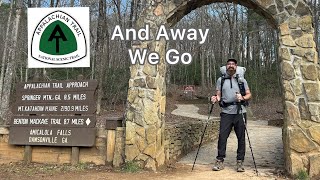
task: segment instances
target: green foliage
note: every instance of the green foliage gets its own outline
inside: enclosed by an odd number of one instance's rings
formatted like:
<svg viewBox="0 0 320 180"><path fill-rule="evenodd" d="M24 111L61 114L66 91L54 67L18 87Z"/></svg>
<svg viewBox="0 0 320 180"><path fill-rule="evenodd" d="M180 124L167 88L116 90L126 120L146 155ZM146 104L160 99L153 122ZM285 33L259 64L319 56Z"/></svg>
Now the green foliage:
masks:
<svg viewBox="0 0 320 180"><path fill-rule="evenodd" d="M262 68L259 70L252 68L247 68L247 69L245 77L249 85L252 94L255 101L259 101L263 100L267 97L278 97L281 93L281 89L279 81L279 75L277 72L277 67L274 63L270 69Z"/></svg>
<svg viewBox="0 0 320 180"><path fill-rule="evenodd" d="M196 85L200 85L201 83L201 65L200 60L194 59L193 59L192 63L188 65L179 64L174 66L172 66L171 79L170 79L174 84L181 85L191 84Z"/></svg>
<svg viewBox="0 0 320 180"><path fill-rule="evenodd" d="M3 2L0 7L0 23L3 28L2 30L5 30L7 28L8 15L10 11L10 4L8 3ZM5 32L0 32L1 36L0 38L0 42L3 40L1 39L5 39L4 33L6 32L4 31ZM2 47L0 49L0 54L2 54L2 50L3 44L1 44Z"/></svg>
<svg viewBox="0 0 320 180"><path fill-rule="evenodd" d="M84 79L90 79L91 75L91 69L89 68L48 68L44 71L46 71L46 76L43 76L43 70L41 69L37 69L40 76L39 82L40 81L55 80L59 81L65 80L69 80L73 79L73 80L77 79L77 76L81 74L82 75L84 76ZM35 77L36 72L35 74L36 69L29 69L28 76L28 81L33 81ZM22 72L18 72L16 73L17 81L21 81L19 80L22 79L24 80L24 77L26 70L27 69L22 69L21 68ZM19 76L22 75L23 77Z"/></svg>
<svg viewBox="0 0 320 180"><path fill-rule="evenodd" d="M300 169L302 170L299 170L297 174L296 174L294 178L296 179L294 180L309 180L310 179L308 173L304 170Z"/></svg>
<svg viewBox="0 0 320 180"><path fill-rule="evenodd" d="M74 166L76 170L83 170L88 169L89 165L89 164L81 162L80 162Z"/></svg>
<svg viewBox="0 0 320 180"><path fill-rule="evenodd" d="M104 97L109 103L117 103L122 102L126 100L127 94L128 84L130 76L129 72L130 73L128 68L121 67L117 68L109 68L106 75L104 83L105 94Z"/></svg>
<svg viewBox="0 0 320 180"><path fill-rule="evenodd" d="M91 69L89 68L49 68L47 69L46 70L47 75L50 79L51 80L72 80L70 79L76 80L78 75L84 75L84 79L90 79L91 71ZM42 71L39 73L42 74ZM47 78L45 77L40 77L43 78ZM29 73L30 75L33 73Z"/></svg>
<svg viewBox="0 0 320 180"><path fill-rule="evenodd" d="M126 162L122 168L122 171L126 172L135 173L133 172L138 172L142 170L137 162L131 161L127 161L129 162Z"/></svg>
<svg viewBox="0 0 320 180"><path fill-rule="evenodd" d="M3 11L9 12L10 8L10 4L5 2L3 2L0 7L0 11L2 12Z"/></svg>
<svg viewBox="0 0 320 180"><path fill-rule="evenodd" d="M260 15L256 13L254 9L249 9L247 10L248 26L248 31L256 31L255 27L254 29L254 24L261 26L262 25L266 24L266 19Z"/></svg>

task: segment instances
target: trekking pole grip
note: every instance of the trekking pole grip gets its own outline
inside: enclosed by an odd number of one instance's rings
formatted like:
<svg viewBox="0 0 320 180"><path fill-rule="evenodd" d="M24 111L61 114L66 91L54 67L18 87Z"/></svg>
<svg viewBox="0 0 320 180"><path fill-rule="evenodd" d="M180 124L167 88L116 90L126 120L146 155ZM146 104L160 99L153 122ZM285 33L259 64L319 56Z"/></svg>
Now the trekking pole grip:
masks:
<svg viewBox="0 0 320 180"><path fill-rule="evenodd" d="M212 113L213 109L215 103L211 103L211 109L210 107L209 115ZM213 95L213 96L217 96L215 95L217 94ZM211 101L211 100L210 99L210 101Z"/></svg>

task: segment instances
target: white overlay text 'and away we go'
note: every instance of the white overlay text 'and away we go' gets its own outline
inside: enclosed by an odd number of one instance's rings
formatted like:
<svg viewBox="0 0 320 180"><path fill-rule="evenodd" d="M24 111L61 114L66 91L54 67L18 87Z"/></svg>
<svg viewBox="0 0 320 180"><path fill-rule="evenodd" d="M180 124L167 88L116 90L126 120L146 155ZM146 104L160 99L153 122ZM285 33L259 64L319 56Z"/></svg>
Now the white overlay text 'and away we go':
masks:
<svg viewBox="0 0 320 180"><path fill-rule="evenodd" d="M115 26L112 35L111 40L119 39L125 41L150 41L152 40L159 41L163 40L168 41L172 40L176 41L177 40L181 41L184 40L193 41L197 41L200 45L205 42L209 32L209 29L171 29L173 28L168 29L163 25L161 25L155 35L155 37L151 37L150 32L150 27L147 23L143 28L137 30L132 28L123 30L119 25ZM131 63L131 64L135 64L139 63L140 65L144 64L147 59L149 64L155 65L160 62L160 56L157 52L151 51L147 48L140 49L136 48L130 49L128 51ZM180 63L185 64L190 64L192 61L192 55L188 52L180 52L175 49L168 49L165 54L165 60L168 64L173 65Z"/></svg>

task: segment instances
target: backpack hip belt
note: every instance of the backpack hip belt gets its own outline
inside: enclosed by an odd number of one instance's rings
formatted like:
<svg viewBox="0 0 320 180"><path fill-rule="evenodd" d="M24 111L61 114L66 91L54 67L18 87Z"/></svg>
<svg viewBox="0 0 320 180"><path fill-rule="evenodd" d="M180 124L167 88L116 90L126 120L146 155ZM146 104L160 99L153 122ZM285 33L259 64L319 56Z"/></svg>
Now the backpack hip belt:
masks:
<svg viewBox="0 0 320 180"><path fill-rule="evenodd" d="M242 105L247 106L247 101L243 101L243 100L239 102L233 102L227 103L223 101L219 101L219 106L223 108L227 107L231 105Z"/></svg>

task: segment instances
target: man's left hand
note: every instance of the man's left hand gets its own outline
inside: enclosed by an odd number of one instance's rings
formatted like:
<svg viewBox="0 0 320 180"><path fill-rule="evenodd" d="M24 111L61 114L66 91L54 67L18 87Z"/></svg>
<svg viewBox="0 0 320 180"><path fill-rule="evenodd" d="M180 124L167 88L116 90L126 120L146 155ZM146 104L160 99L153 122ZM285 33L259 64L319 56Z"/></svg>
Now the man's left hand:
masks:
<svg viewBox="0 0 320 180"><path fill-rule="evenodd" d="M236 97L239 102L243 100L244 100L243 96L239 93L236 93Z"/></svg>

